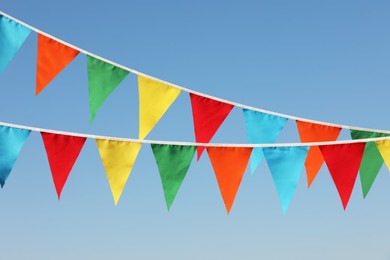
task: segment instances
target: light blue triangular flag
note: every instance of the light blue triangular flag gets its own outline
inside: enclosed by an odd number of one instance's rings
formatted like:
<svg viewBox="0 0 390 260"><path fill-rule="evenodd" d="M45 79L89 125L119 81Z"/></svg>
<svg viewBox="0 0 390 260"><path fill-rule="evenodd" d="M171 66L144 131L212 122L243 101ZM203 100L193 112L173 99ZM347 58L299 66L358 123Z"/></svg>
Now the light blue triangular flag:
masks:
<svg viewBox="0 0 390 260"><path fill-rule="evenodd" d="M245 121L248 140L249 144L259 144L274 143L288 120L287 118L277 116L247 109L243 109ZM250 166L252 174L254 173L261 161L263 157L263 152L261 148L254 148L250 160Z"/></svg>
<svg viewBox="0 0 390 260"><path fill-rule="evenodd" d="M1 187L3 187L17 159L22 147L29 135L31 131L29 130L15 128L4 126L0 126L0 183Z"/></svg>
<svg viewBox="0 0 390 260"><path fill-rule="evenodd" d="M302 171L309 147L270 147L268 148L263 148L264 155L266 160L275 184L282 206L283 215L287 210L294 193Z"/></svg>
<svg viewBox="0 0 390 260"><path fill-rule="evenodd" d="M30 34L31 30L24 26L4 16L0 15L0 75L4 71L6 67L12 59L24 42L28 36Z"/></svg>

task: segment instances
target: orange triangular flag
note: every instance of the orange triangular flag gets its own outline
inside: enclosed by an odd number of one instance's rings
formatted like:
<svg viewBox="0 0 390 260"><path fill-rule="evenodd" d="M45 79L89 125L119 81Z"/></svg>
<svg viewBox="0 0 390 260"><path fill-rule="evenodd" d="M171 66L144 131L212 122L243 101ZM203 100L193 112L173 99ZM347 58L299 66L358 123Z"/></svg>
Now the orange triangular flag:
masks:
<svg viewBox="0 0 390 260"><path fill-rule="evenodd" d="M78 55L79 51L78 51L67 46L43 35L38 33L38 44L37 61L36 84L36 95L38 95L47 85L54 78Z"/></svg>
<svg viewBox="0 0 390 260"><path fill-rule="evenodd" d="M301 142L313 142L334 141L338 138L341 128L307 122L300 121L296 120L296 122ZM307 177L308 186L309 188L321 167L324 162L324 159L320 150L318 146L312 146L309 150L305 163Z"/></svg>
<svg viewBox="0 0 390 260"><path fill-rule="evenodd" d="M232 147L208 147L207 151L216 176L220 191L224 201L227 212L229 214L244 173L248 163L252 150L252 148Z"/></svg>

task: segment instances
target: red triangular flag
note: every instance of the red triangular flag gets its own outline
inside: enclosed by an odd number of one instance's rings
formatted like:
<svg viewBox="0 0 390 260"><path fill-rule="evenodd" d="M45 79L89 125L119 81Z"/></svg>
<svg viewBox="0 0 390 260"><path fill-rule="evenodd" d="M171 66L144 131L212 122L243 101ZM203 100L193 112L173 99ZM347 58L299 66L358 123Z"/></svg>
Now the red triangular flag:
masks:
<svg viewBox="0 0 390 260"><path fill-rule="evenodd" d="M87 138L81 137L71 136L56 134L41 132L42 137L46 151L52 175L57 194L59 199L60 199L61 192L71 170Z"/></svg>
<svg viewBox="0 0 390 260"><path fill-rule="evenodd" d="M339 135L341 128L307 122L300 121L296 120L296 122L301 142L316 142L331 141L335 141ZM322 165L324 161L323 157L320 150L317 146L312 146L309 150L305 163L308 186L309 187L315 178Z"/></svg>
<svg viewBox="0 0 390 260"><path fill-rule="evenodd" d="M220 126L233 108L234 106L230 104L225 103L190 93L190 97L191 101L196 143L209 143L212 138ZM198 146L197 151L197 159L199 160L205 148L205 147Z"/></svg>
<svg viewBox="0 0 390 260"><path fill-rule="evenodd" d="M249 160L253 148L232 147L208 147L207 151L215 173L220 190L222 196L224 201L227 212L229 214L237 192L239 187Z"/></svg>
<svg viewBox="0 0 390 260"><path fill-rule="evenodd" d="M360 165L365 146L365 143L353 143L349 144L331 145L319 146L333 180L340 196L344 209L345 210L351 195L356 179Z"/></svg>
<svg viewBox="0 0 390 260"><path fill-rule="evenodd" d="M67 46L43 35L38 33L38 44L37 61L36 84L36 96L45 88L47 84L59 74L78 54L80 52Z"/></svg>

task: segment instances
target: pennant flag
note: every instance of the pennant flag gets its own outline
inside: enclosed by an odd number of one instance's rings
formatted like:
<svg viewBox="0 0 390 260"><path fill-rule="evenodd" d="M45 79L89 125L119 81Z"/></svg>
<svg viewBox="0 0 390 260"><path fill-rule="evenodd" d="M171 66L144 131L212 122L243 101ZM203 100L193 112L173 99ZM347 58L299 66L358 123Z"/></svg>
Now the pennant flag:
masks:
<svg viewBox="0 0 390 260"><path fill-rule="evenodd" d="M31 131L29 130L14 128L0 125L0 183L1 187L3 187L20 153L21 149L29 135Z"/></svg>
<svg viewBox="0 0 390 260"><path fill-rule="evenodd" d="M253 148L231 147L207 147L207 151L209 155L210 160L215 173L219 188L224 201L227 212L229 214L242 179L246 168L248 163L249 158Z"/></svg>
<svg viewBox="0 0 390 260"><path fill-rule="evenodd" d="M360 167L360 177L363 193L364 199L367 195L381 168L383 164L383 160L380 152L379 151L375 142L367 142L364 151ZM362 131L356 130L350 130L351 135L352 139L357 139L372 138L389 136L388 134L373 132Z"/></svg>
<svg viewBox="0 0 390 260"><path fill-rule="evenodd" d="M274 143L288 120L289 119L273 115L255 111L247 109L243 109L246 128L247 135L249 143L254 144L261 144ZM250 166L252 174L254 173L261 161L263 157L263 152L262 148L258 148L254 147L250 160Z"/></svg>
<svg viewBox="0 0 390 260"><path fill-rule="evenodd" d="M169 210L182 183L190 166L192 160L195 152L196 148L195 146L164 145L156 144L151 144L160 175L167 207Z"/></svg>
<svg viewBox="0 0 390 260"><path fill-rule="evenodd" d="M282 205L282 210L284 215L286 213L294 193L300 177L304 164L309 148L310 147L268 147L263 149L264 155L271 173L273 179Z"/></svg>
<svg viewBox="0 0 390 260"><path fill-rule="evenodd" d="M344 209L345 210L347 206L349 200L354 186L361 161L364 151L365 143L350 143L352 144L329 145L321 146L319 147L321 151L336 187L340 196Z"/></svg>
<svg viewBox="0 0 390 260"><path fill-rule="evenodd" d="M36 85L36 95L37 95L72 61L80 52L54 40L41 34L38 34L38 43L37 62Z"/></svg>
<svg viewBox="0 0 390 260"><path fill-rule="evenodd" d="M338 137L342 128L306 122L296 120L296 122L301 142L314 142L335 141ZM309 150L305 163L306 173L307 177L308 187L310 187L317 174L321 167L324 162L324 159L319 148L316 146L312 146Z"/></svg>
<svg viewBox="0 0 390 260"><path fill-rule="evenodd" d="M115 206L117 204L127 181L141 147L141 143L130 142L116 141L114 140L96 139L96 143L103 163L114 200Z"/></svg>
<svg viewBox="0 0 390 260"><path fill-rule="evenodd" d="M28 36L30 34L31 30L24 26L0 14L0 74L3 72L9 63L20 48Z"/></svg>
<svg viewBox="0 0 390 260"><path fill-rule="evenodd" d="M66 182L70 172L74 164L77 159L82 148L86 140L85 137L70 136L66 135L56 134L41 132L41 135L43 140L49 163L52 175L53 180L59 200L63 188Z"/></svg>
<svg viewBox="0 0 390 260"><path fill-rule="evenodd" d="M377 141L375 142L378 149L389 171L390 171L390 140L380 140L382 141Z"/></svg>
<svg viewBox="0 0 390 260"><path fill-rule="evenodd" d="M107 98L116 88L123 80L127 76L129 72L125 70L100 60L87 55L88 63L88 72L89 90L90 112L90 122L92 122L98 110Z"/></svg>
<svg viewBox="0 0 390 260"><path fill-rule="evenodd" d="M198 143L208 143L212 138L220 126L233 108L234 106L230 104L225 103L190 93L190 97L191 101L195 135L196 141ZM199 160L205 148L200 146L197 149L197 159Z"/></svg>
<svg viewBox="0 0 390 260"><path fill-rule="evenodd" d="M179 95L182 91L180 89L172 87L168 85L142 76L138 76L139 94L140 117L139 132L139 139L144 139L157 123Z"/></svg>

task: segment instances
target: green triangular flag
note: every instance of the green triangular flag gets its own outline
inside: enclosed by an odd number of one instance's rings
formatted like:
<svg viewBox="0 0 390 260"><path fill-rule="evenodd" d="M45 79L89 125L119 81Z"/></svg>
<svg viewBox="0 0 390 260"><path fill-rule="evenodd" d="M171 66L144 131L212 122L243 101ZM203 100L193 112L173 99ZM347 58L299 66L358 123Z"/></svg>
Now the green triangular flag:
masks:
<svg viewBox="0 0 390 260"><path fill-rule="evenodd" d="M185 177L193 158L196 148L195 146L164 145L156 144L151 144L151 145L155 158L160 174L166 202L168 210L169 210L182 183Z"/></svg>
<svg viewBox="0 0 390 260"><path fill-rule="evenodd" d="M129 72L123 69L117 67L113 65L87 55L88 63L88 79L90 111L90 122L92 122L98 110L105 100L122 81L129 73Z"/></svg>
<svg viewBox="0 0 390 260"><path fill-rule="evenodd" d="M363 193L364 198L366 197L376 177L384 162L382 157L375 143L376 142L367 142L365 148L360 167L360 177ZM389 134L373 132L354 130L351 129L350 131L352 139L360 139L382 137L389 136Z"/></svg>

